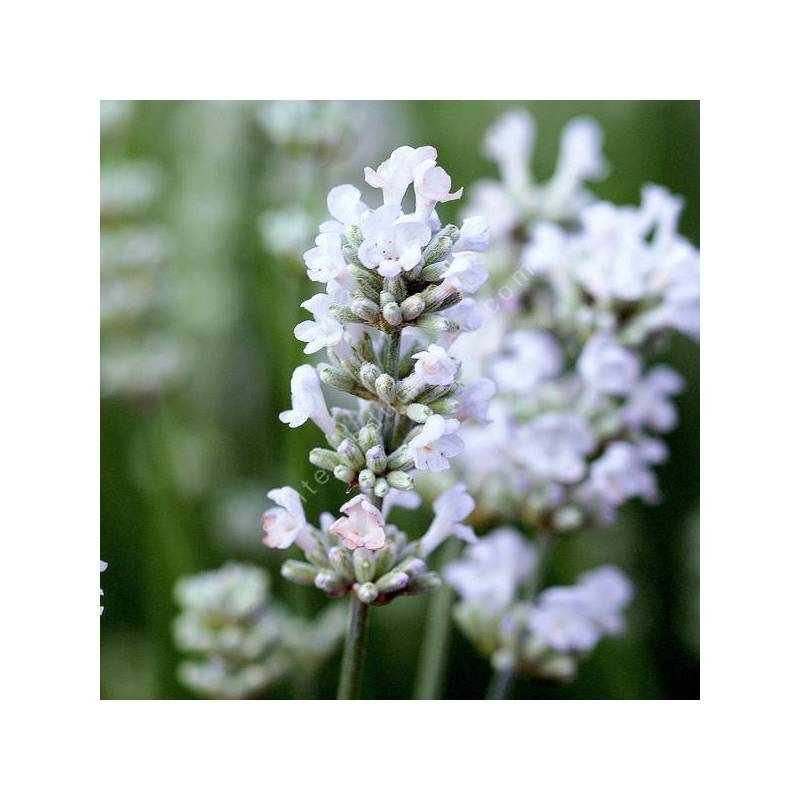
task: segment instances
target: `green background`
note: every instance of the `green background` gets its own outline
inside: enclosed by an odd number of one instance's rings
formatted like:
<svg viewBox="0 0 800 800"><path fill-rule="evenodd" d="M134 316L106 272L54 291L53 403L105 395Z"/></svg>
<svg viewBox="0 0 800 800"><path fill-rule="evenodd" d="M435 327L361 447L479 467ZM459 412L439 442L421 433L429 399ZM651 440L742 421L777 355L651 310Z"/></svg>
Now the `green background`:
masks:
<svg viewBox="0 0 800 800"><path fill-rule="evenodd" d="M174 677L179 657L171 644L172 586L177 577L236 559L262 564L271 570L274 592L301 614L313 614L328 602L319 591L286 585L277 573L283 555L260 546L259 516L270 488L313 478L306 452L321 439L311 424L293 431L278 422L278 412L288 407L290 371L306 359L290 331L303 316L298 303L313 293L299 261L271 256L261 244L257 220L264 209L299 201L324 220L324 196L334 181L363 185L363 164L319 162L269 141L255 120L259 103L138 102L123 128L102 139L102 166L139 158L155 162L163 172L163 189L157 204L140 218L165 227L173 247L164 269L165 300L155 320L112 333L136 341L149 324L178 338L189 353L184 378L176 389L156 397L104 397L101 402L101 557L110 563L102 578L106 610L101 620L101 696L105 698L191 698ZM686 377L686 390L679 400L680 427L667 438L672 458L658 470L663 497L659 506L628 504L615 527L560 542L544 576L548 582L571 582L581 569L615 562L628 571L638 587L626 637L604 641L582 667L577 681L565 687L520 680L516 698L694 698L699 696L698 510L699 506L699 347L680 338L665 358ZM539 125L534 170L541 180L553 171L561 126L579 113L593 116L606 131L605 155L613 170L594 190L599 197L618 203L638 203L642 183L660 183L686 199L681 232L699 246L699 103L692 101L490 102L428 101L373 104L345 146L374 152L373 167L399 144L434 144L456 188L497 173L479 153L483 133L504 108L523 106L532 111ZM372 614L364 696L391 699L411 696L427 598L404 598ZM444 697L483 697L490 669L458 632L453 633ZM340 487L331 482L309 500L310 517L341 505ZM317 697L333 697L339 656L332 657L317 684ZM430 514L403 517L411 534L421 532ZM441 214L448 222L458 217L460 203L450 203ZM289 686L278 685L269 697L291 697ZM104 329L101 340L104 359L109 335Z"/></svg>

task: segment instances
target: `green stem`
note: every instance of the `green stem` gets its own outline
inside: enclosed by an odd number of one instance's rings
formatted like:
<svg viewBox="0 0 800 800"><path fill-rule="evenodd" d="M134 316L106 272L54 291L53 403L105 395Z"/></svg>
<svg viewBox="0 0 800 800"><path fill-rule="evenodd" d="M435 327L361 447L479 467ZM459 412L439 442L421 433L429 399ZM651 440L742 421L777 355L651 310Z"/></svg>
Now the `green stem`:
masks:
<svg viewBox="0 0 800 800"><path fill-rule="evenodd" d="M398 377L399 358L401 335L401 331L390 333L382 354L383 366L387 374L391 375L396 381ZM396 417L396 413L387 407L384 414L382 429L382 436L385 448L391 448L394 435Z"/></svg>
<svg viewBox="0 0 800 800"><path fill-rule="evenodd" d="M351 607L350 622L345 645L337 699L360 699L363 670L366 652L366 641L369 607L358 599L357 595L353 593L351 597Z"/></svg>
<svg viewBox="0 0 800 800"><path fill-rule="evenodd" d="M538 561L530 577L523 593L523 599L533 601L536 597L543 572L544 563L547 555L552 549L552 542L554 538L552 534L544 533L540 538L538 550ZM487 691L486 699L500 700L507 699L512 689L517 676L517 671L514 664L505 669L494 672Z"/></svg>
<svg viewBox="0 0 800 800"><path fill-rule="evenodd" d="M452 589L443 585L429 600L425 632L418 664L418 671L414 694L415 699L439 699L450 643L450 616L453 597ZM442 548L441 565L449 562L458 554L459 542L451 537Z"/></svg>

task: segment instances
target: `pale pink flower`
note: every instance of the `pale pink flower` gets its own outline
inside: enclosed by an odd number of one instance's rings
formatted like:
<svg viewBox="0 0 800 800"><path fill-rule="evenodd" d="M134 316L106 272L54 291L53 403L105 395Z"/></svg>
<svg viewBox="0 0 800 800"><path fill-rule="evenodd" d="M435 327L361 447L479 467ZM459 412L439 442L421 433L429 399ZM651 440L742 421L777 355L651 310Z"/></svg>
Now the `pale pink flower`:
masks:
<svg viewBox="0 0 800 800"><path fill-rule="evenodd" d="M341 517L330 526L328 532L338 537L348 549L355 549L361 547L371 550L381 549L385 542L385 523L382 513L362 495L358 495L343 505L340 510L347 516Z"/></svg>

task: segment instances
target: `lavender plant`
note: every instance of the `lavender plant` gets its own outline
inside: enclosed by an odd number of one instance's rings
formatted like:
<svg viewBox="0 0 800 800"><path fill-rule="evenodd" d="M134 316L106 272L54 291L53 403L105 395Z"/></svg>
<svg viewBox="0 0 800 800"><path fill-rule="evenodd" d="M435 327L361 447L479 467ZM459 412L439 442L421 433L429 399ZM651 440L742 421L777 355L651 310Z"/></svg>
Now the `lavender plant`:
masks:
<svg viewBox="0 0 800 800"><path fill-rule="evenodd" d="M491 294L478 306L485 323L479 335L464 334L451 350L462 360L463 376L490 376L499 390L487 409L492 425L464 430L464 440L472 456L455 474L476 497L476 519L486 523L517 520L544 540L614 522L619 507L634 497L656 503L659 492L654 467L668 457L661 437L678 423L673 400L684 384L675 370L652 362L676 333L699 338L699 257L696 248L677 232L682 202L662 187L645 186L640 207L617 206L595 200L584 184L605 175L601 130L590 120L576 119L565 128L555 176L541 186L533 180L530 165L535 137L535 122L522 110L504 115L487 133L484 152L498 163L502 180L479 183L467 213L487 219L493 240L488 256ZM459 623L508 676L516 670L548 675L556 662L560 678L573 675L577 654L586 651L600 629L587 623L593 613L585 601L587 577L573 590L548 590L539 596L531 583L519 597L509 595L502 609L466 593L463 579L478 555L488 563L502 556L483 541L462 562L448 571L454 586L467 600L456 612ZM624 605L632 591L620 573L605 571L596 583ZM585 630L586 638L559 647L557 637L547 637L545 619L567 630ZM503 697L509 680L496 693Z"/></svg>
<svg viewBox="0 0 800 800"><path fill-rule="evenodd" d="M309 278L326 286L301 305L314 316L294 329L309 355L326 350L327 362L297 367L291 381L292 408L279 417L293 428L311 419L325 436L328 446L313 449L309 456L319 482L333 474L354 496L341 506L339 519L324 513L317 528L306 519L301 494L287 486L267 493L275 503L262 517L265 545L285 550L296 543L305 558L285 560L281 572L286 579L320 589L331 597L351 595L351 614L339 689L339 699L359 697L369 610L403 596L430 592L440 586L440 576L428 567L428 557L449 536L474 542L474 531L463 523L475 504L461 485L454 486L436 500L434 521L422 537L414 541L387 519L395 505L416 506L419 500L413 491L416 471L442 472L450 469L450 460L462 452L461 425L468 419L484 420L491 386L482 378L467 386L460 381L460 363L448 351L463 329L474 327L473 303L468 298L488 277L480 254L488 244L485 225L441 226L434 206L461 197L463 191L451 192L451 177L437 163L434 147L399 147L376 170L365 168L365 182L383 192L383 204L371 210L362 200L360 190L349 184L333 188L326 199L332 219L322 224L314 247L303 255ZM355 399L347 408L328 409L321 383ZM413 182L415 211L403 211L403 198Z"/></svg>
<svg viewBox="0 0 800 800"><path fill-rule="evenodd" d="M174 622L173 630L176 647L190 657L179 665L178 675L182 682L196 693L212 698L241 699L261 695L280 680L289 677L295 680L310 678L341 641L346 621L340 609L334 607L311 622L298 618L271 598L269 576L263 569L252 565L231 562L218 569L180 579L175 586L175 599L182 611Z"/></svg>

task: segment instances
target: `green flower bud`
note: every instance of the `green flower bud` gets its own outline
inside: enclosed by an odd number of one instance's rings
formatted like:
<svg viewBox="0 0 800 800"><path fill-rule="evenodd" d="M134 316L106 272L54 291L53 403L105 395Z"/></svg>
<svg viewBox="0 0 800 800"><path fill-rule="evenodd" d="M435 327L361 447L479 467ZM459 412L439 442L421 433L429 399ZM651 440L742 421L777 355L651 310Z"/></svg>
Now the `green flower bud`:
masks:
<svg viewBox="0 0 800 800"><path fill-rule="evenodd" d="M454 239L445 232L450 228L455 226L447 226L447 228L443 229L430 245L423 251L423 262L426 266L446 259L455 243Z"/></svg>
<svg viewBox="0 0 800 800"><path fill-rule="evenodd" d="M353 566L352 557L350 551L343 547L335 546L328 550L328 559L330 564L339 575L345 578L348 582L352 582L355 576Z"/></svg>
<svg viewBox="0 0 800 800"><path fill-rule="evenodd" d="M405 408L406 415L413 421L422 424L434 413L430 407L420 403L413 403Z"/></svg>
<svg viewBox="0 0 800 800"><path fill-rule="evenodd" d="M375 473L369 469L363 469L359 472L358 479L359 487L365 491L370 490L374 487L376 479Z"/></svg>
<svg viewBox="0 0 800 800"><path fill-rule="evenodd" d="M353 470L344 464L339 464L333 471L334 476L339 480L347 484L352 483L355 477L355 474Z"/></svg>
<svg viewBox="0 0 800 800"><path fill-rule="evenodd" d="M321 468L332 472L341 462L340 458L336 452L322 448L313 448L309 454L309 460L311 464Z"/></svg>
<svg viewBox="0 0 800 800"><path fill-rule="evenodd" d="M441 587L442 583L440 576L436 572L428 571L414 576L409 583L408 590L408 594L422 594L433 591Z"/></svg>
<svg viewBox="0 0 800 800"><path fill-rule="evenodd" d="M359 321L376 322L380 314L380 308L377 303L364 297L357 297L351 302L350 309L359 319Z"/></svg>
<svg viewBox="0 0 800 800"><path fill-rule="evenodd" d="M391 470L407 470L412 468L414 464L414 460L412 452L408 445L404 444L391 453L387 459L387 468Z"/></svg>
<svg viewBox="0 0 800 800"><path fill-rule="evenodd" d="M319 378L322 382L330 386L345 392L349 393L357 388L355 380L341 368L332 366L328 364L323 364L318 367Z"/></svg>
<svg viewBox="0 0 800 800"><path fill-rule="evenodd" d="M460 408L461 404L455 397L446 397L435 401L430 404L430 409L434 412L443 415L449 415L455 413Z"/></svg>
<svg viewBox="0 0 800 800"><path fill-rule="evenodd" d="M307 586L314 585L318 570L316 567L304 562L290 559L284 562L281 566L281 576L294 583Z"/></svg>
<svg viewBox="0 0 800 800"><path fill-rule="evenodd" d="M447 332L457 332L459 328L458 324L454 321L440 315L433 313L425 313L415 321L415 325L430 335L436 335Z"/></svg>
<svg viewBox="0 0 800 800"><path fill-rule="evenodd" d="M367 582L360 585L357 591L357 595L360 601L365 604L368 605L378 598L379 592L376 585L371 582Z"/></svg>
<svg viewBox="0 0 800 800"><path fill-rule="evenodd" d="M360 446L365 452L371 448L381 443L380 432L378 426L372 422L368 422L358 431L358 441Z"/></svg>
<svg viewBox="0 0 800 800"><path fill-rule="evenodd" d="M385 471L387 463L387 457L382 445L376 445L368 450L366 454L366 459L367 467L375 473L380 474Z"/></svg>
<svg viewBox="0 0 800 800"><path fill-rule="evenodd" d="M390 487L402 491L408 491L414 488L414 479L410 474L404 471L397 470L389 472L386 476L386 480Z"/></svg>
<svg viewBox="0 0 800 800"><path fill-rule="evenodd" d="M436 282L442 279L443 274L448 268L450 264L446 261L439 261L424 267L420 274L421 279L428 282Z"/></svg>
<svg viewBox="0 0 800 800"><path fill-rule="evenodd" d="M390 404L394 403L397 397L396 386L394 378L387 373L383 373L375 380L375 391L379 398L384 402Z"/></svg>
<svg viewBox="0 0 800 800"><path fill-rule="evenodd" d="M421 294L422 299L425 303L426 307L429 311L437 311L446 305L452 305L451 298L456 297L455 303L462 299L462 295L454 288L445 284L441 285L432 285L425 288Z"/></svg>
<svg viewBox="0 0 800 800"><path fill-rule="evenodd" d="M364 236L357 225L354 224L349 226L347 233L347 237L350 243L357 248L364 242Z"/></svg>
<svg viewBox="0 0 800 800"><path fill-rule="evenodd" d="M363 454L359 447L350 439L346 439L338 446L337 451L344 465L348 466L354 471L360 470L365 464L365 459Z"/></svg>
<svg viewBox="0 0 800 800"><path fill-rule="evenodd" d="M406 298L407 292L404 278L401 276L394 276L396 277L384 278L384 291L390 293L399 304L401 302Z"/></svg>
<svg viewBox="0 0 800 800"><path fill-rule="evenodd" d="M420 575L427 570L427 564L423 559L413 556L408 556L398 563L394 568L395 570L404 572L411 577Z"/></svg>
<svg viewBox="0 0 800 800"><path fill-rule="evenodd" d="M426 304L424 298L419 294L415 294L405 299L400 306L400 310L402 314L402 320L409 321L415 319L423 313L426 309Z"/></svg>
<svg viewBox="0 0 800 800"><path fill-rule="evenodd" d="M392 570L377 580L376 585L381 593L394 593L402 590L409 584L409 577L403 572Z"/></svg>
<svg viewBox="0 0 800 800"><path fill-rule="evenodd" d="M358 582L363 584L372 580L375 574L376 556L369 550L365 548L359 548L354 551L352 558L354 573Z"/></svg>
<svg viewBox="0 0 800 800"><path fill-rule="evenodd" d="M380 291L372 279L372 273L362 270L356 276L356 281L359 293L369 300L377 304L380 300Z"/></svg>
<svg viewBox="0 0 800 800"><path fill-rule="evenodd" d="M375 485L373 489L374 495L380 498L385 497L388 493L390 488L388 482L383 478L377 478Z"/></svg>
<svg viewBox="0 0 800 800"><path fill-rule="evenodd" d="M375 381L377 377L381 374L380 369L375 364L368 362L363 362L359 371L359 378L364 387L371 391L374 391Z"/></svg>
<svg viewBox="0 0 800 800"><path fill-rule="evenodd" d="M401 381L397 389L397 398L401 403L406 404L410 403L425 389L426 385L424 381L416 372L413 372Z"/></svg>
<svg viewBox="0 0 800 800"><path fill-rule="evenodd" d="M397 554L397 546L395 542L388 540L381 550L376 551L377 558L376 559L375 574L380 576L386 573L394 564Z"/></svg>
<svg viewBox="0 0 800 800"><path fill-rule="evenodd" d="M376 271L366 268L357 259L357 253L356 256L357 263L355 262L347 268L356 281L363 280L368 281L375 291L380 292L383 285L383 279Z"/></svg>
<svg viewBox="0 0 800 800"><path fill-rule="evenodd" d="M362 319L354 313L347 307L335 304L331 304L329 311L331 315L341 323L360 323L364 321Z"/></svg>
<svg viewBox="0 0 800 800"><path fill-rule="evenodd" d="M328 569L322 569L317 573L314 584L317 588L327 593L332 594L341 592L346 587L346 582L344 578L332 570Z"/></svg>
<svg viewBox="0 0 800 800"><path fill-rule="evenodd" d="M389 303L383 307L382 312L384 318L389 325L396 326L400 325L403 321L403 317L400 306L395 302Z"/></svg>
<svg viewBox="0 0 800 800"><path fill-rule="evenodd" d="M397 303L395 296L390 292L385 290L380 293L380 304L382 308L389 304L393 303Z"/></svg>

